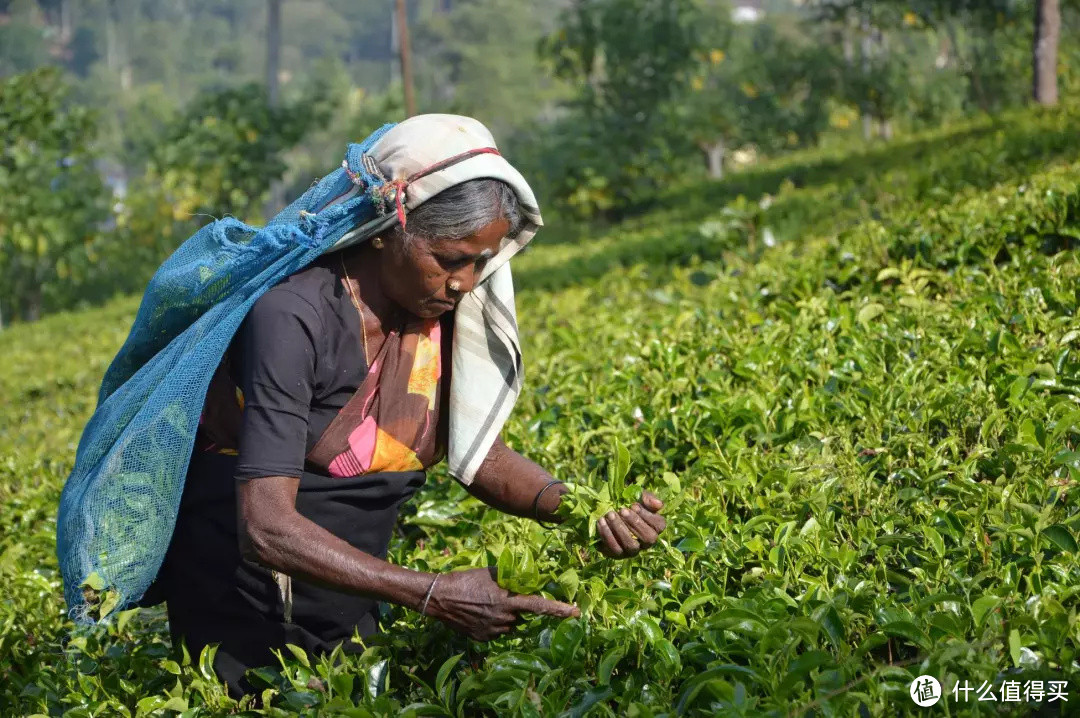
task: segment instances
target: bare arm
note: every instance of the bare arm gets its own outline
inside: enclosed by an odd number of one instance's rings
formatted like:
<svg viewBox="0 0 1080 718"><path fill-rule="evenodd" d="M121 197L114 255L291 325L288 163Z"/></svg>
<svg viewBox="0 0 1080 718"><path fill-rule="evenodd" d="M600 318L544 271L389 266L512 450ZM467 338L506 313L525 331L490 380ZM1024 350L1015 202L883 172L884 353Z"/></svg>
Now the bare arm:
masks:
<svg viewBox="0 0 1080 718"><path fill-rule="evenodd" d="M497 438L467 489L470 494L492 507L512 515L529 518L537 518L533 513L533 502L538 493L553 480L552 476L539 465L506 446L501 438ZM560 496L568 490L561 484L556 484L545 491L538 504L537 509L539 520L547 522L560 522L561 518L554 513L560 502Z"/></svg>
<svg viewBox="0 0 1080 718"><path fill-rule="evenodd" d="M561 522L561 518L554 513L567 489L561 483L544 490L533 515L533 503L538 493L553 480L551 475L538 465L510 448L499 438L495 442L467 490L472 495L492 507L509 514L549 522ZM663 506L659 498L645 490L641 500L629 507L610 512L598 520L597 527L601 540L601 551L612 558L627 558L637 555L641 549L654 545L667 523L659 513Z"/></svg>
<svg viewBox="0 0 1080 718"><path fill-rule="evenodd" d="M300 514L295 507L299 479L275 476L237 482L238 535L241 551L246 558L305 581L408 607L417 611L434 576L404 569L365 553Z"/></svg>
<svg viewBox="0 0 1080 718"><path fill-rule="evenodd" d="M438 574L438 584L433 584L436 575L412 571L389 563L357 549L296 511L295 502L299 479L278 476L238 481L237 504L240 549L246 558L302 580L419 610L430 587L431 591L427 613L476 640L490 640L510 631L522 613L544 614L564 618L581 614L575 606L532 595L512 595L497 585L492 570L482 568Z"/></svg>

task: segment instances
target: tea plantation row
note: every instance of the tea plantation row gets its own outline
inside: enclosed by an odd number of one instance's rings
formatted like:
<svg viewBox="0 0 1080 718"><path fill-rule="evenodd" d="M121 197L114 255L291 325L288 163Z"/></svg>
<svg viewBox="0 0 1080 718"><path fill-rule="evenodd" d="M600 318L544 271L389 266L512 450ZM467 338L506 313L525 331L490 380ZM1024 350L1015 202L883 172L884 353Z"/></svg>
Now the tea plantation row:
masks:
<svg viewBox="0 0 1080 718"><path fill-rule="evenodd" d="M635 560L617 563L571 542L567 529L550 531L485 509L439 473L407 508L391 559L417 568L444 570L489 564L582 607L583 618L559 623L536 617L507 639L475 645L407 611L392 609L393 629L338 665L291 653L261 677L266 692L237 707L213 678L209 658L170 655L160 610L115 615L105 634L67 632L54 555L55 504L104 367L126 332L136 300L9 330L0 340L0 557L0 713L85 716L160 712L340 715L898 715L920 712L907 695L912 677L929 673L950 691L953 683L1014 680L1072 681L1071 703L983 703L945 698L940 714L1067 714L1080 699L1076 483L1080 476L1080 267L1073 246L1080 236L1080 152L1073 145L1080 114L1067 111L983 121L863 152L806 154L718 184L671 193L651 213L575 242L541 239L516 263L528 385L506 433L507 441L563 478L602 488L619 444L629 449L629 478L668 500L666 541Z"/></svg>

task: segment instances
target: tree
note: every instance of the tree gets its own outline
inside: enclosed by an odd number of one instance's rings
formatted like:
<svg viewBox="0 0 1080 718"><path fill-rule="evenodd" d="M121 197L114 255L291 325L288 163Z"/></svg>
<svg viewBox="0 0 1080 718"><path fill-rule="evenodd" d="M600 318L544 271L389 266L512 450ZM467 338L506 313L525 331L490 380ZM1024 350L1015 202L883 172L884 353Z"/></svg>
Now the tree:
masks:
<svg viewBox="0 0 1080 718"><path fill-rule="evenodd" d="M536 118L550 118L555 102L569 95L569 87L546 73L537 54L531 51L554 25L558 13L554 3L531 3L524 0L458 0L444 9L417 17L413 45L417 86L421 106L470 115L485 122L501 145L525 129Z"/></svg>
<svg viewBox="0 0 1080 718"><path fill-rule="evenodd" d="M0 76L27 72L48 62L49 58L42 20L38 9L32 0L15 0L8 9L9 15L6 22L0 25Z"/></svg>
<svg viewBox="0 0 1080 718"><path fill-rule="evenodd" d="M814 143L828 122L828 100L834 89L833 70L835 62L823 45L808 37L796 26L776 20L766 20L737 29L725 28L713 35L720 46L701 51L699 66L680 105L680 122L705 155L710 178L722 177L726 152L749 144L767 152Z"/></svg>
<svg viewBox="0 0 1080 718"><path fill-rule="evenodd" d="M569 200L579 196L579 188L601 189L609 195L601 201L613 207L624 206L651 196L657 187L679 175L678 147L687 143L676 122L674 99L681 96L689 80L701 42L699 30L707 7L728 9L725 3L706 3L693 0L579 0L561 15L560 28L541 42L541 51L557 76L575 83L580 87L565 116L551 134L561 145L556 151L565 156L561 166L555 166L551 177L558 195ZM586 203L577 205L578 210L591 211Z"/></svg>
<svg viewBox="0 0 1080 718"><path fill-rule="evenodd" d="M412 67L412 60L410 52L410 43L408 14L405 0L396 0L395 7L396 16L397 42L406 113L408 117L414 116L416 112Z"/></svg>
<svg viewBox="0 0 1080 718"><path fill-rule="evenodd" d="M334 106L327 83L312 81L303 96L288 104L271 106L265 88L255 83L199 95L164 130L151 150L148 173L142 184L164 189L169 204L178 215L205 213L217 216L232 214L247 220L256 219L272 181L280 179L287 169L281 155L309 131L327 122Z"/></svg>
<svg viewBox="0 0 1080 718"><path fill-rule="evenodd" d="M815 6L827 17L837 18L855 13L871 17L874 24L880 27L897 27L904 21L916 19L921 26L942 33L948 40L949 49L968 79L974 104L984 111L991 111L1012 101L1014 96L1016 69L1010 67L1010 34L1015 32L1021 19L1029 16L1030 0L817 0ZM1034 0L1037 9L1044 4L1052 4L1053 8L1047 10L1044 42L1037 25L1034 51L1028 54L1036 56L1036 67L1044 68L1046 87L1050 84L1050 77L1056 76L1057 39L1060 29L1059 0ZM1039 56L1045 60L1040 65Z"/></svg>
<svg viewBox="0 0 1080 718"><path fill-rule="evenodd" d="M1058 98L1057 66L1058 62L1058 50L1061 27L1061 16L1059 0L1036 0L1035 30L1033 48L1033 97L1036 102L1043 105L1056 105Z"/></svg>
<svg viewBox="0 0 1080 718"><path fill-rule="evenodd" d="M271 106L277 106L278 99L281 32L281 8L282 0L268 0L267 52L266 71L266 81L268 101Z"/></svg>
<svg viewBox="0 0 1080 718"><path fill-rule="evenodd" d="M64 107L68 90L57 68L48 67L8 78L0 86L0 134L6 139L0 153L0 272L0 300L9 314L31 320L38 318L48 302L54 302L65 290L65 284L83 272L94 259L88 253L102 222L108 217L108 194L96 169L90 147L96 131L93 113L81 107Z"/></svg>

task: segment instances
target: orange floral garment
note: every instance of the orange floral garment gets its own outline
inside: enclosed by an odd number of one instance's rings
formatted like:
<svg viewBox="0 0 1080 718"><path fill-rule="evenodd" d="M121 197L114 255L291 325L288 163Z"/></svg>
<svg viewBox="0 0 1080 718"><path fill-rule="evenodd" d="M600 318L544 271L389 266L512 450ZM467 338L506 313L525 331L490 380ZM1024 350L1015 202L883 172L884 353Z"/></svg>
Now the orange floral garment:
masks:
<svg viewBox="0 0 1080 718"><path fill-rule="evenodd" d="M446 452L444 442L440 440L438 423L442 394L443 359L442 325L439 319L416 319L407 322L403 328L389 331L375 359L370 362L367 375L354 395L335 417L307 456L308 463L325 470L332 477L348 477L377 472L422 470L438 462Z"/></svg>
<svg viewBox="0 0 1080 718"><path fill-rule="evenodd" d="M452 328L452 320L412 318L388 332L374 359L368 362L368 372L354 394L335 416L308 453L305 462L309 469L338 479L373 473L423 470L437 463L446 455L446 430L440 428L439 418L444 398L444 367L449 361L449 341L444 342L444 332ZM224 360L213 377L200 423L201 450L235 455L244 404L243 393L232 380Z"/></svg>

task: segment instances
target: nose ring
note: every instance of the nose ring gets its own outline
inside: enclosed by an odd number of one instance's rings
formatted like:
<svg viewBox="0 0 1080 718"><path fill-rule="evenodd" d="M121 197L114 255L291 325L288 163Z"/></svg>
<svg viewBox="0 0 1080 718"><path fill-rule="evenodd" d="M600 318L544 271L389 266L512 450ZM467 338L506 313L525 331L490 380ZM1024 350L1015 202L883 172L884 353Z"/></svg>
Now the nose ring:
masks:
<svg viewBox="0 0 1080 718"><path fill-rule="evenodd" d="M447 283L448 288L452 291L460 291L461 287L460 281L455 279L450 279Z"/></svg>

